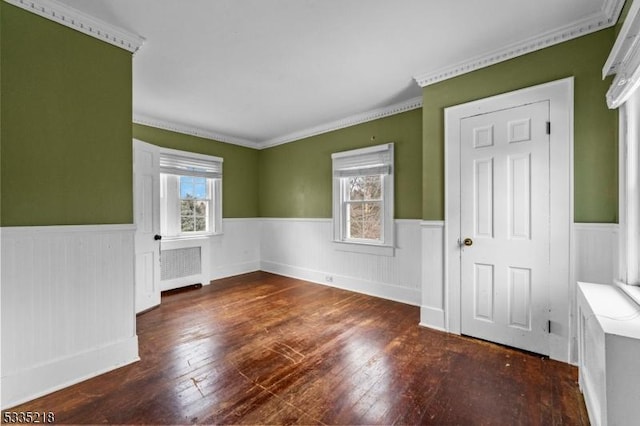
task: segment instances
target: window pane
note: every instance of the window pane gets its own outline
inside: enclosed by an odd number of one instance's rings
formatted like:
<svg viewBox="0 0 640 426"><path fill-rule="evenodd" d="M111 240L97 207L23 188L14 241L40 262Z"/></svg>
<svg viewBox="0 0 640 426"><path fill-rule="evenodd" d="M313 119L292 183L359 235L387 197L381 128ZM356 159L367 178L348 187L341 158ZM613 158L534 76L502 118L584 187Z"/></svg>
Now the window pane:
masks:
<svg viewBox="0 0 640 426"><path fill-rule="evenodd" d="M367 190L365 199L372 200L380 200L382 196L382 175L378 175L374 176L365 176Z"/></svg>
<svg viewBox="0 0 640 426"><path fill-rule="evenodd" d="M348 238L359 239L382 240L382 225L381 218L382 206L381 202L360 202L358 203L352 203L348 204L347 235Z"/></svg>
<svg viewBox="0 0 640 426"><path fill-rule="evenodd" d="M382 175L371 175L369 176L357 176L348 178L349 191L348 196L348 200L380 200L382 192Z"/></svg>
<svg viewBox="0 0 640 426"><path fill-rule="evenodd" d="M191 200L181 200L181 216L193 216L194 214L194 209L195 201Z"/></svg>
<svg viewBox="0 0 640 426"><path fill-rule="evenodd" d="M206 197L206 185L204 181L201 183L196 183L195 186L194 192L194 196L199 199L205 199Z"/></svg>
<svg viewBox="0 0 640 426"><path fill-rule="evenodd" d="M181 200L181 232L207 232L208 230L209 205L210 201L208 200L196 200L189 199L185 200Z"/></svg>
<svg viewBox="0 0 640 426"><path fill-rule="evenodd" d="M180 176L180 198L187 199L187 198L202 199L207 199L206 182L206 178L204 177Z"/></svg>
<svg viewBox="0 0 640 426"><path fill-rule="evenodd" d="M184 232L192 232L195 230L195 226L193 217L183 216L181 218L181 231Z"/></svg>
<svg viewBox="0 0 640 426"><path fill-rule="evenodd" d="M196 217L195 220L195 231L198 232L206 232L207 230L207 222L205 217Z"/></svg>
<svg viewBox="0 0 640 426"><path fill-rule="evenodd" d="M349 200L363 200L365 191L364 182L364 177L356 176L357 177L352 177L348 179L349 189Z"/></svg>
<svg viewBox="0 0 640 426"><path fill-rule="evenodd" d="M195 207L194 205L195 211L195 215L200 216L206 216L207 212L207 206L208 202L206 201L195 201Z"/></svg>

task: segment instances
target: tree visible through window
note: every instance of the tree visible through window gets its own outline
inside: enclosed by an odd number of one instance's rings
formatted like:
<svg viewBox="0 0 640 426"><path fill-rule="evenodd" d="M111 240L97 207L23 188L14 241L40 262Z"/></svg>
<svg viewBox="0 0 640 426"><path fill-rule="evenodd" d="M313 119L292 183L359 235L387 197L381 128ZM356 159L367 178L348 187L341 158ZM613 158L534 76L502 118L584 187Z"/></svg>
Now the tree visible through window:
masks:
<svg viewBox="0 0 640 426"><path fill-rule="evenodd" d="M382 219L383 215L382 182L382 175L372 175L370 176L357 176L346 178L348 187L348 191L345 203L347 210L347 238L352 239L377 240L378 241L382 239Z"/></svg>
<svg viewBox="0 0 640 426"><path fill-rule="evenodd" d="M181 232L208 232L208 223L210 204L209 192L207 189L207 179L203 177L180 176L180 214Z"/></svg>

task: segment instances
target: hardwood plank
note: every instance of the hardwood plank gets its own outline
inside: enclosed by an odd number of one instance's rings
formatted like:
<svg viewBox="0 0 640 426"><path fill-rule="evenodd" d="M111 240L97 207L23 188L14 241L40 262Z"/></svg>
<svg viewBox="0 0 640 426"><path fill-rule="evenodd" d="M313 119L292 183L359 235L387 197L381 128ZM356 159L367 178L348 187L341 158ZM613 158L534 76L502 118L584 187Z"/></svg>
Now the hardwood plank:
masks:
<svg viewBox="0 0 640 426"><path fill-rule="evenodd" d="M262 272L223 279L197 290L163 296L161 306L137 317L141 361L78 384L14 408L10 411L55 411L57 423L89 424L102 423L135 424L520 424L589 424L584 404L577 385L577 368L542 357L486 342L419 327L419 308L411 306Z"/></svg>

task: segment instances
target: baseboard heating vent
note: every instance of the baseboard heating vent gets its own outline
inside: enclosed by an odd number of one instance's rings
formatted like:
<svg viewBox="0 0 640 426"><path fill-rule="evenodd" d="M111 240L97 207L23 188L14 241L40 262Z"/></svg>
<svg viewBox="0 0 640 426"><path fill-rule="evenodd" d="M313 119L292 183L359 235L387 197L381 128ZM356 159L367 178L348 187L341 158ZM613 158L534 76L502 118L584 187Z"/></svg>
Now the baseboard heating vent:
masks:
<svg viewBox="0 0 640 426"><path fill-rule="evenodd" d="M166 250L162 250L161 255L161 280L164 281L201 274L202 270L201 247L192 247Z"/></svg>

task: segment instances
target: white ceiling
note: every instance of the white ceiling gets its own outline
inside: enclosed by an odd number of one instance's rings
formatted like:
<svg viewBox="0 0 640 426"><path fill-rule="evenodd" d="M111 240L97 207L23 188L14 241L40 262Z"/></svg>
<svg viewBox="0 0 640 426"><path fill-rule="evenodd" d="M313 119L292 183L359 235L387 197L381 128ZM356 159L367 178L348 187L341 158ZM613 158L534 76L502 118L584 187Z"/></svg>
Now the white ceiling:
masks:
<svg viewBox="0 0 640 426"><path fill-rule="evenodd" d="M133 59L134 120L214 135L219 139L257 147L270 145L303 135L310 129L421 96L421 88L413 77L437 75L469 60L512 47L530 46L532 40L567 33L563 38L572 38L571 29L582 32L599 19L607 19L611 8L620 8L617 0L289 0L61 0L65 4L118 27L143 36L146 40ZM558 41L546 40L547 45Z"/></svg>

